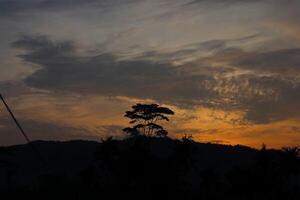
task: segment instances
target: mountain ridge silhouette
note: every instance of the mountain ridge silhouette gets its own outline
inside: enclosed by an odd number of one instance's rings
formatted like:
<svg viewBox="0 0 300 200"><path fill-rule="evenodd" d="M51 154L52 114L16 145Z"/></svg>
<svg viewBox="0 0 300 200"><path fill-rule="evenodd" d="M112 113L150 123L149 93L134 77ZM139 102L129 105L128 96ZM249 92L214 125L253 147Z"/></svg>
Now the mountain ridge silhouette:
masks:
<svg viewBox="0 0 300 200"><path fill-rule="evenodd" d="M145 199L165 198L172 199L250 199L296 199L300 198L300 167L299 148L288 148L280 150L268 149L264 146L260 150L245 146L204 143L195 142L186 136L180 140L163 137L136 136L121 140L110 138L99 141L74 140L70 141L35 141L30 144L1 147L0 152L0 191L3 197L10 199L28 198L35 199L114 199L118 198ZM31 144L35 147L43 158L42 161L33 151Z"/></svg>
<svg viewBox="0 0 300 200"><path fill-rule="evenodd" d="M94 154L96 153L97 147L102 142L83 140L57 141L45 141L39 140L31 142L44 158L46 162L47 170L41 161L34 153L29 144L22 144L4 147L14 155L9 159L22 169L20 172L20 176L26 174L26 176L32 175L34 177L40 173L34 174L37 172L43 172L43 170L61 171L71 175L74 173L78 172L88 166L94 159ZM206 143L198 143L194 142L193 144L196 148L196 152L194 154L201 158L201 164L204 168L214 166L224 166L221 164L241 164L244 162L249 162L253 161L255 154L258 150L249 147L238 145L233 146L229 145ZM147 138L150 142L151 151L157 156L161 156L164 154L171 154L175 147L176 140L165 138ZM117 140L117 142L120 147L128 145L133 142L132 138L122 140Z"/></svg>

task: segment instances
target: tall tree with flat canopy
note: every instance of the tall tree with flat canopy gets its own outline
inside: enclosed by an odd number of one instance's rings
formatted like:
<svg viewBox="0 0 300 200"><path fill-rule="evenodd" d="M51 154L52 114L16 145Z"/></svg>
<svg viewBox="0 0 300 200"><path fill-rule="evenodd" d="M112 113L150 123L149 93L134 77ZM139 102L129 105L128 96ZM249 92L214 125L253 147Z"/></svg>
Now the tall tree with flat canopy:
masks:
<svg viewBox="0 0 300 200"><path fill-rule="evenodd" d="M163 121L161 120L169 121L169 119L166 115L174 115L173 111L166 107L162 107L156 104L137 104L133 106L131 111L126 111L125 115L124 116L130 119L130 124L134 124L133 125L132 127L128 127L123 129L124 132L131 136L143 135L148 136L156 136L163 137L167 136L168 132L160 125L157 124L158 121Z"/></svg>

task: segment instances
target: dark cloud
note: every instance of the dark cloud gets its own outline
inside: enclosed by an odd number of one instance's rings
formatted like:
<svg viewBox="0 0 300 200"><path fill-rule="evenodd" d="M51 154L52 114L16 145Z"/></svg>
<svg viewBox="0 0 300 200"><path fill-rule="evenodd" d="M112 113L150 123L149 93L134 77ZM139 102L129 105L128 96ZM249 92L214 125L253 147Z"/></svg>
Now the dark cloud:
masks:
<svg viewBox="0 0 300 200"><path fill-rule="evenodd" d="M27 93L31 93L33 92L32 88L29 87L21 81L0 81L0 93L5 97L16 97Z"/></svg>
<svg viewBox="0 0 300 200"><path fill-rule="evenodd" d="M38 64L42 67L26 79L25 83L33 87L55 91L72 92L86 94L97 94L107 96L125 96L139 98L149 98L183 107L200 105L210 107L232 110L241 110L246 113L245 120L257 123L266 123L291 117L300 117L298 111L300 96L300 85L295 77L284 77L279 74L270 76L257 75L253 74L226 77L227 73L235 72L227 67L213 67L209 65L216 61L226 62L234 68L245 68L249 66L253 66L252 70L280 72L279 67L286 62L297 64L298 50L294 49L262 53L257 52L247 53L237 48L232 49L223 47L219 42L212 46L222 47L212 58L205 58L176 67L168 63L162 63L144 60L118 60L113 54L103 54L96 56L77 56L75 45L71 42L54 42L45 37L43 38L26 36L13 43L13 46L28 49L27 53L19 56L26 61ZM272 61L272 55L277 57Z"/></svg>
<svg viewBox="0 0 300 200"><path fill-rule="evenodd" d="M297 76L288 76L274 75L246 74L244 75L239 75L226 78L222 77L214 79L206 84L210 85L210 87L205 87L214 91L214 95L209 97L209 99L204 103L200 101L190 101L191 104L203 105L212 108L217 108L230 111L235 110L239 110L245 113L244 119L237 119L238 121L229 122L235 124L247 124L255 123L259 124L288 119L293 118L300 118L299 108L300 110L300 82ZM211 73L211 77L221 72L216 67L215 71L205 72L207 74Z"/></svg>
<svg viewBox="0 0 300 200"><path fill-rule="evenodd" d="M65 125L52 122L42 121L30 119L25 118L21 116L18 116L19 121L28 136L32 141L37 140L77 140L81 139L90 140L99 140L106 137L113 135L117 137L122 136L122 128L124 127L113 125L97 126L93 131L87 129L74 126ZM0 146L5 145L12 145L16 144L25 143L26 141L8 114L2 113L0 116L0 130L1 134L0 139Z"/></svg>
<svg viewBox="0 0 300 200"><path fill-rule="evenodd" d="M19 40L16 41L12 43L12 46L18 48L18 47L25 48L29 50L36 50L34 51L40 50L45 47L48 49L59 49L60 46L66 46L66 45L63 44L69 44L70 47L70 42L66 42L66 41L58 43L54 43L45 36L44 35L40 35L30 36L23 35L21 36L20 36ZM62 50L69 50L70 48L65 49L64 47ZM57 46L58 44L59 46Z"/></svg>
<svg viewBox="0 0 300 200"><path fill-rule="evenodd" d="M237 67L243 69L251 70L259 72L264 72L289 75L296 75L300 73L300 48L294 48L292 49L283 49L274 51L262 52L246 52L241 49L225 49L217 53L214 57L215 60L225 62L234 67Z"/></svg>
<svg viewBox="0 0 300 200"><path fill-rule="evenodd" d="M271 1L269 0L192 0L192 1L188 3L193 4L194 4L206 2L217 3L225 3L223 4L228 3L252 3L264 1Z"/></svg>
<svg viewBox="0 0 300 200"><path fill-rule="evenodd" d="M43 122L32 120L26 119L19 116L19 120L23 128L28 136L31 140L57 140L80 139L95 139L97 138L86 130L64 125L60 125L48 122ZM22 135L19 130L9 116L2 114L0 117L0 127L1 137L0 135L1 140L0 145L10 145L22 143L25 143L26 141Z"/></svg>
<svg viewBox="0 0 300 200"><path fill-rule="evenodd" d="M240 4L251 3L266 2L279 1L277 0L192 0L185 5L201 5L206 4L213 5L211 4L217 5L221 5L223 6L233 4Z"/></svg>
<svg viewBox="0 0 300 200"><path fill-rule="evenodd" d="M119 5L122 3L128 3L134 1L132 0L116 0L112 1L108 0L25 0L27 1L21 0L0 0L0 16L22 16L25 14L31 14L36 12L45 11L56 11L54 12L61 11L72 10L76 8L81 8L87 7L89 6L105 8L114 6Z"/></svg>
<svg viewBox="0 0 300 200"><path fill-rule="evenodd" d="M97 127L101 133L101 139L102 139L113 136L113 137L118 138L124 138L125 134L124 136L123 128L124 128L123 126L115 125L104 125Z"/></svg>
<svg viewBox="0 0 300 200"><path fill-rule="evenodd" d="M165 62L164 61L168 63L171 61L178 61L195 56L204 52L207 53L211 53L218 50L226 48L226 46L229 41L227 40L223 40L219 39L221 40L212 40L203 42L199 42L191 44L190 44L180 47L180 49L165 53L163 53L155 51L149 51L145 52L140 56L137 58L145 60L151 59L158 60L161 62Z"/></svg>
<svg viewBox="0 0 300 200"><path fill-rule="evenodd" d="M244 68L256 70L261 71L273 72L281 74L292 74L299 73L300 71L300 48L295 48L297 49L287 49L268 52L262 53L254 53L251 55L246 56L240 60L236 61L236 64Z"/></svg>
<svg viewBox="0 0 300 200"><path fill-rule="evenodd" d="M299 118L300 116L299 110L300 106L299 99L300 101L300 83L291 78L292 79L288 79L278 76L263 76L245 75L233 79L226 83L227 87L226 88L230 87L235 88L229 92L225 92L222 96L226 97L232 100L232 105L236 106L245 111L246 114L245 119L251 122L258 123L265 123L292 118Z"/></svg>
<svg viewBox="0 0 300 200"><path fill-rule="evenodd" d="M68 53L73 53L75 48L73 42L69 41L52 42L54 41L48 39L48 37L42 35L28 36L24 35L20 37L20 39L12 43L12 47L18 48L22 48L31 51L31 58L32 60L35 56L37 59L42 59L48 57L62 56Z"/></svg>
<svg viewBox="0 0 300 200"><path fill-rule="evenodd" d="M156 51L147 51L145 52L140 56L137 58L145 60L151 59L168 62L173 61L180 61L188 58L192 58L192 59L196 57L202 56L202 54L214 54L218 52L223 52L227 51L232 44L238 45L253 41L262 36L259 34L255 34L244 37L229 39L218 39L199 42L197 42L181 46L180 49L164 53Z"/></svg>
<svg viewBox="0 0 300 200"><path fill-rule="evenodd" d="M196 77L188 76L187 78L185 73L177 70L172 65L142 60L135 60L119 61L116 57L111 54L104 54L89 57L76 55L73 45L67 42L54 42L42 37L32 37L26 36L13 43L13 46L21 48L27 49L28 53L19 56L28 62L39 64L42 68L27 78L25 81L28 85L39 88L60 91L77 92L91 94L99 94L109 96L125 96L143 98L152 98L158 100L171 101L174 103L180 103L189 102L189 99L206 99L214 93L207 88L207 81L212 82L213 78L203 74Z"/></svg>

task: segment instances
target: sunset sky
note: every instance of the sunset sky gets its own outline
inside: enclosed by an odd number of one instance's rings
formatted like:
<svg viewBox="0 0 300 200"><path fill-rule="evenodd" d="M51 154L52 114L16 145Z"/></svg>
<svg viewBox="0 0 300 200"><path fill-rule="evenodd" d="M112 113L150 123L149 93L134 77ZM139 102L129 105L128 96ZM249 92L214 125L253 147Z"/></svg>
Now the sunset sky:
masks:
<svg viewBox="0 0 300 200"><path fill-rule="evenodd" d="M300 0L0 0L0 91L14 111L17 117L32 140L57 140L88 139L95 140L112 135L118 137L123 137L122 128L128 124L128 120L123 117L125 111L137 102L156 103L169 107L176 113L166 125L171 137L180 137L184 134L192 134L197 141L227 144L239 144L259 147L264 143L271 147L278 148L282 146L300 146ZM25 142L2 105L0 105L0 145L11 145Z"/></svg>

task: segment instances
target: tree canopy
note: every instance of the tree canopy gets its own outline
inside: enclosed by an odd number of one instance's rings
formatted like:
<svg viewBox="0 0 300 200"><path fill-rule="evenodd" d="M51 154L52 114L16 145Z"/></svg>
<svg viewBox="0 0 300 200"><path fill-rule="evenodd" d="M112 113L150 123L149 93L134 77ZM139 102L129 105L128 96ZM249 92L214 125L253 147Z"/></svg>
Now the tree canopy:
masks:
<svg viewBox="0 0 300 200"><path fill-rule="evenodd" d="M128 118L130 118L130 124L134 124L132 125L134 126L125 128L122 130L131 136L139 135L152 136L156 136L163 137L167 135L169 133L160 125L156 123L159 121L169 121L169 119L166 115L174 115L173 111L166 107L162 107L156 104L137 104L133 106L131 111L126 111L125 115L124 116Z"/></svg>

